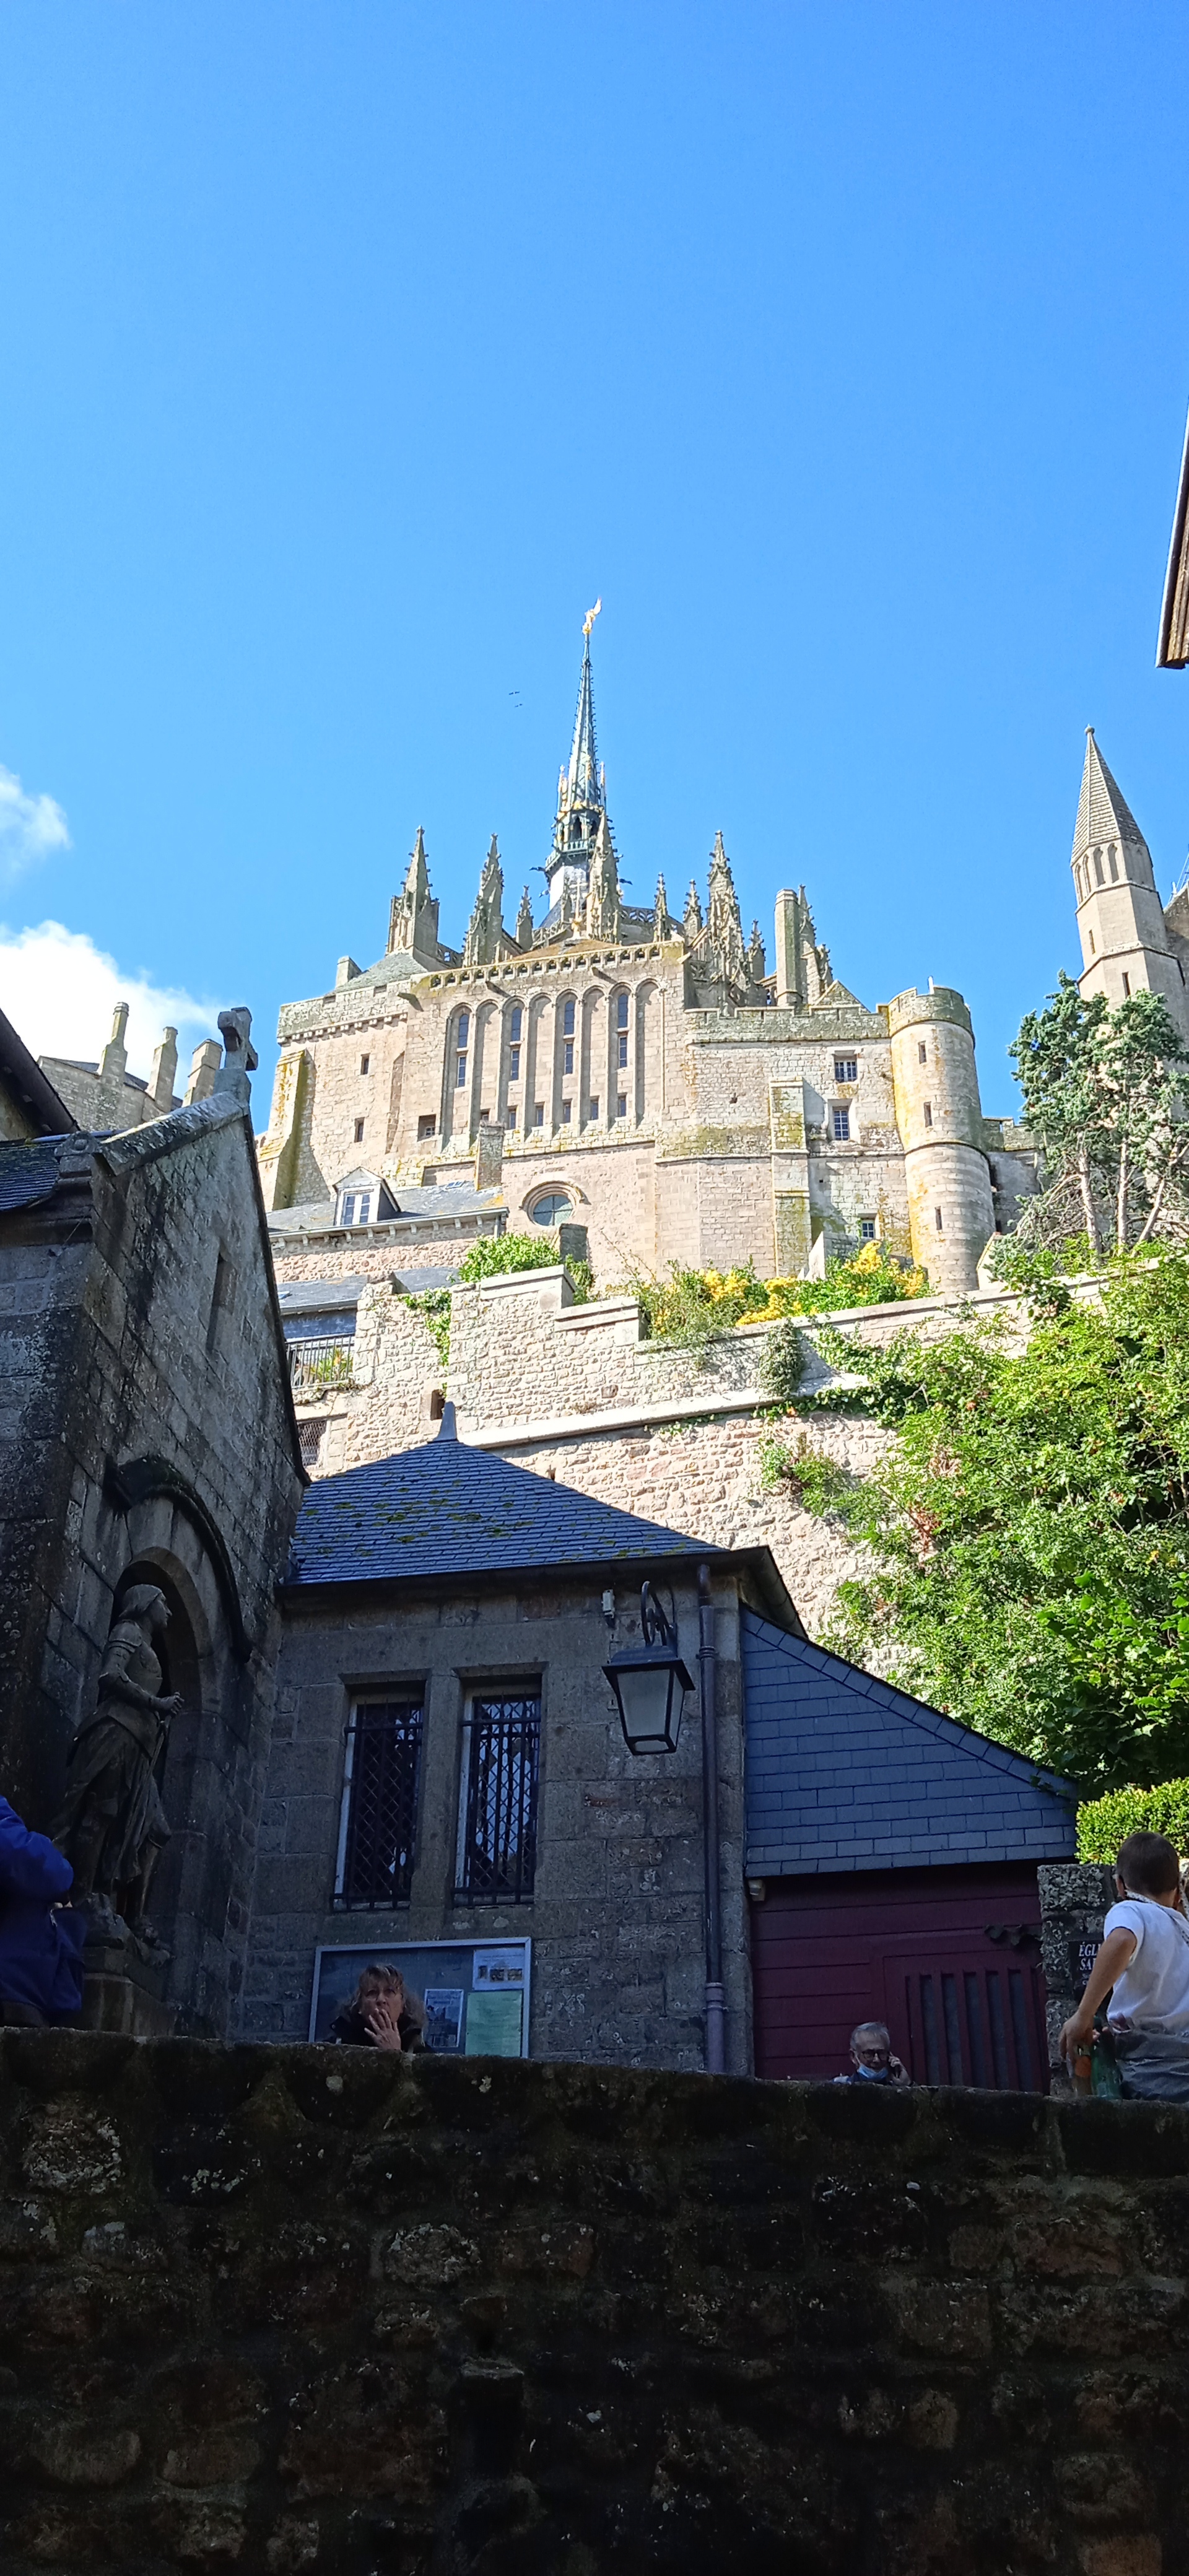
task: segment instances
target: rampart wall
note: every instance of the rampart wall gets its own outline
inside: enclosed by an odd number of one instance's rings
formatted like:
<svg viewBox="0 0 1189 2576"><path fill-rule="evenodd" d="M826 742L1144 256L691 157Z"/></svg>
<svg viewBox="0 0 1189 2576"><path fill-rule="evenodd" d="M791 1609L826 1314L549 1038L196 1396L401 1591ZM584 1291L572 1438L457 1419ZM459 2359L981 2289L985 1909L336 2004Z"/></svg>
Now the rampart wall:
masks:
<svg viewBox="0 0 1189 2576"><path fill-rule="evenodd" d="M1170 2576L1186 2548L1183 2452L1189 2433L1189 2115L1177 2108L958 2092L887 2094L495 2060L397 2060L361 2053L9 2032L0 2087L1 2519L8 2576L119 2567L132 2576L233 2567L243 2576L629 2576L1026 2576Z"/></svg>
<svg viewBox="0 0 1189 2576"><path fill-rule="evenodd" d="M561 1269L505 1275L452 1293L449 1372L421 1316L382 1286L365 1292L359 1307L352 1385L301 1407L328 1420L316 1472L337 1472L431 1437L430 1390L445 1388L457 1405L459 1436L523 1466L716 1544L768 1543L810 1633L824 1632L838 1582L858 1569L858 1555L841 1540L839 1526L802 1509L795 1482L764 1486L762 1450L772 1438L830 1459L856 1476L870 1474L890 1437L863 1415L818 1410L804 1420L773 1425L763 1363L773 1326L744 1326L689 1349L646 1338L639 1300L630 1295L577 1305ZM929 1299L854 1310L834 1318L863 1344L886 1344L898 1331L944 1335L965 1315L996 1316L1011 1338L1022 1341L1027 1319L1017 1297L989 1290L961 1303ZM804 1393L820 1394L841 1380L820 1354L806 1321Z"/></svg>

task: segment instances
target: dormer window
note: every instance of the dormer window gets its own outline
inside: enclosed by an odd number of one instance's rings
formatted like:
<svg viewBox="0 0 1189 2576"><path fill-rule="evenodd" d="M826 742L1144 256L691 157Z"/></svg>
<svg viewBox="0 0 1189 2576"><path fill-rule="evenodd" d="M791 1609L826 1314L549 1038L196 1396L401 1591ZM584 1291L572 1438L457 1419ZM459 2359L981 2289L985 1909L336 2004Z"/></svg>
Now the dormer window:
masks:
<svg viewBox="0 0 1189 2576"><path fill-rule="evenodd" d="M354 1227L365 1226L390 1219L398 1212L390 1193L378 1176L358 1170L348 1175L339 1185L336 1195L335 1224L340 1227Z"/></svg>

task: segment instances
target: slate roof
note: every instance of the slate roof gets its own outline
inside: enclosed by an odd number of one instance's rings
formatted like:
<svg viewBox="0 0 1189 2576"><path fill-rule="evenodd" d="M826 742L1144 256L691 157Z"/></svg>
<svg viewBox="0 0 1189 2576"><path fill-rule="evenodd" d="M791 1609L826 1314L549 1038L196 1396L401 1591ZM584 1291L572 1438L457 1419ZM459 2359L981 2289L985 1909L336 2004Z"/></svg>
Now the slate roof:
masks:
<svg viewBox="0 0 1189 2576"><path fill-rule="evenodd" d="M0 1211L10 1211L39 1202L51 1196L58 1185L60 1175L55 1142L51 1140L7 1141L0 1145Z"/></svg>
<svg viewBox="0 0 1189 2576"><path fill-rule="evenodd" d="M743 1609L741 1618L746 1734L747 1874L754 1876L795 1876L950 1863L1069 1860L1075 1856L1074 1791L1069 1784L873 1676Z"/></svg>
<svg viewBox="0 0 1189 2576"><path fill-rule="evenodd" d="M720 1558L725 1552L680 1532L627 1513L446 1436L421 1446L314 1483L305 1496L295 1532L288 1582L295 1586L404 1578L449 1577L671 1557Z"/></svg>
<svg viewBox="0 0 1189 2576"><path fill-rule="evenodd" d="M401 1218L439 1219L448 1223L457 1218L504 1214L507 1202L500 1189L479 1193L468 1184L426 1187L410 1186L392 1194L396 1214L376 1218L372 1224L398 1225ZM344 1230L337 1225L334 1199L271 1210L267 1219L272 1234L318 1233Z"/></svg>

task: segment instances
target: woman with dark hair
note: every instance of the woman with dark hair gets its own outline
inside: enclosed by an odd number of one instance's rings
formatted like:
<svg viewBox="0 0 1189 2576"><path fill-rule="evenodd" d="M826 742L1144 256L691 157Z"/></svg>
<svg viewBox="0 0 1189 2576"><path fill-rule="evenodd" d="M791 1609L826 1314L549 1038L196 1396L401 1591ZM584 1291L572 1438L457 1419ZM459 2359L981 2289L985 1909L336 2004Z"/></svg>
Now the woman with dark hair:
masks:
<svg viewBox="0 0 1189 2576"><path fill-rule="evenodd" d="M407 1989L400 1971L391 1965L372 1963L363 1970L354 1993L332 2021L329 2037L336 2044L371 2046L389 2051L408 2053L424 2046L425 2009L421 2000Z"/></svg>

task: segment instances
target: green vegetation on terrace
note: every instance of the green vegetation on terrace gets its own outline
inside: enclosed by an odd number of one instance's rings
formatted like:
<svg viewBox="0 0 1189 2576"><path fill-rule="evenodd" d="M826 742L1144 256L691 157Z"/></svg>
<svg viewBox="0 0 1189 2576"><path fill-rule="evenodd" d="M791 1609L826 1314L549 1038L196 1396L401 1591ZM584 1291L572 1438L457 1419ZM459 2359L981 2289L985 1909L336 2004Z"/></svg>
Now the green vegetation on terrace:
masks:
<svg viewBox="0 0 1189 2576"><path fill-rule="evenodd" d="M862 1305L904 1301L929 1294L926 1273L887 1254L883 1246L870 1243L854 1256L828 1260L824 1279L780 1278L760 1281L751 1263L724 1271L687 1269L674 1262L662 1282L636 1273L627 1284L640 1301L651 1337L675 1346L699 1349L717 1334L741 1325L772 1322L786 1317L844 1310Z"/></svg>
<svg viewBox="0 0 1189 2576"><path fill-rule="evenodd" d="M801 1444L772 1439L765 1459L769 1477L787 1477L811 1510L830 1514L864 1552L863 1572L841 1585L829 1642L858 1663L887 1670L899 1684L1093 1791L1156 1783L1189 1770L1189 1253L1153 1247L1113 1257L1098 1296L1079 1302L1051 1275L1038 1280L1028 1345L1013 1348L1003 1320L972 1321L928 1345L906 1331L878 1350L829 1325L814 1335L822 1354L866 1383L823 1400L870 1415L896 1436L886 1458L865 1481L848 1479Z"/></svg>

